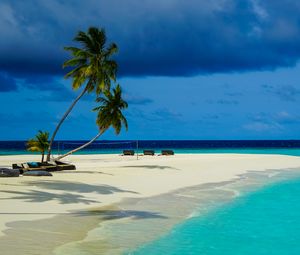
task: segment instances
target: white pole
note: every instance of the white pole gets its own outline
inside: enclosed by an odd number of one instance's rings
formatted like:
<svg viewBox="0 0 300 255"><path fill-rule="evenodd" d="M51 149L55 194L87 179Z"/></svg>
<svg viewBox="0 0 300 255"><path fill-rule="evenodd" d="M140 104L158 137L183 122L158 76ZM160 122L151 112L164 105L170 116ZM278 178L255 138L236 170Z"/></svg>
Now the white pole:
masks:
<svg viewBox="0 0 300 255"><path fill-rule="evenodd" d="M138 139L136 142L137 155L137 161L138 159Z"/></svg>

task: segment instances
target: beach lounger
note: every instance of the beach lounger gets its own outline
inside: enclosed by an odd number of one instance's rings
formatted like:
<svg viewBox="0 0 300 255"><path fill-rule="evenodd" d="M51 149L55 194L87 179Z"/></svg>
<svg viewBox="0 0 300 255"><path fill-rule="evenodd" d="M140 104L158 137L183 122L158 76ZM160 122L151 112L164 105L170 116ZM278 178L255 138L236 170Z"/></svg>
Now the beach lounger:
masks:
<svg viewBox="0 0 300 255"><path fill-rule="evenodd" d="M12 164L12 169L17 170L18 170L20 174L23 174L24 171L27 171L23 165L24 164ZM29 168L29 166L25 166L28 168Z"/></svg>
<svg viewBox="0 0 300 255"><path fill-rule="evenodd" d="M28 165L30 170L29 171L35 170L38 171L50 171L48 172L55 171L60 171L59 167L55 164L52 164L48 162L28 162L27 165Z"/></svg>
<svg viewBox="0 0 300 255"><path fill-rule="evenodd" d="M21 166L23 168L20 168L20 171L27 172L25 171L38 170L43 170L43 169L42 167L38 165L39 166L34 166L28 163L22 163Z"/></svg>
<svg viewBox="0 0 300 255"><path fill-rule="evenodd" d="M155 151L153 150L145 150L143 151L144 155L151 155L151 156L155 155Z"/></svg>
<svg viewBox="0 0 300 255"><path fill-rule="evenodd" d="M134 150L123 150L123 155L126 156L133 156L135 154Z"/></svg>
<svg viewBox="0 0 300 255"><path fill-rule="evenodd" d="M170 155L174 155L174 151L172 150L162 150L161 153L161 155L166 155L166 156Z"/></svg>
<svg viewBox="0 0 300 255"><path fill-rule="evenodd" d="M28 171L58 171L60 170L58 166L56 165L50 164L46 162L41 163L39 162L27 162L29 163L16 164L12 164L13 169L15 169L19 170L21 174Z"/></svg>
<svg viewBox="0 0 300 255"><path fill-rule="evenodd" d="M63 162L55 160L55 164L57 165L60 170L76 170L76 166L72 164L70 164Z"/></svg>
<svg viewBox="0 0 300 255"><path fill-rule="evenodd" d="M56 165L49 164L47 165L43 165L42 163L41 167L43 171L44 170L50 172L57 171L61 171L60 167Z"/></svg>

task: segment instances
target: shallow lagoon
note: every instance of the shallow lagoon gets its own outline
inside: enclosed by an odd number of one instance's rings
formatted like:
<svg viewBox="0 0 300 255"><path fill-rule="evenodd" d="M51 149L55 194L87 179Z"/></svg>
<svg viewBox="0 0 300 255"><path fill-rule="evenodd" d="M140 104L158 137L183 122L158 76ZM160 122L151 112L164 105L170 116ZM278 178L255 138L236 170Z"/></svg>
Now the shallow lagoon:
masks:
<svg viewBox="0 0 300 255"><path fill-rule="evenodd" d="M138 249L134 251L128 252L125 254L179 254L204 254L211 255L258 254L300 254L300 177L289 179L288 176L281 176L282 180L278 180L254 191L250 192L246 190L230 202L217 207L204 215L199 214L186 220L174 228L165 235L151 243L142 246Z"/></svg>

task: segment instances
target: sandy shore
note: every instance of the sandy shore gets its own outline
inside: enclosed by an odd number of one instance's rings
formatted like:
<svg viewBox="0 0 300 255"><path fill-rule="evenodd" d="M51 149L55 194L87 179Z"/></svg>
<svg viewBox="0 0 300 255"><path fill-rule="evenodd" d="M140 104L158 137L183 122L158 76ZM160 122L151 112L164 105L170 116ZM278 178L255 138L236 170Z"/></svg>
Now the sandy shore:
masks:
<svg viewBox="0 0 300 255"><path fill-rule="evenodd" d="M78 166L76 171L55 172L52 177L35 177L1 178L0 183L0 235L4 236L12 226L11 222L40 220L54 217L54 216L67 214L75 210L91 209L114 204L125 198L140 198L154 196L187 187L208 183L216 183L232 180L249 171L259 171L300 168L300 157L276 155L217 154L180 154L173 156L141 156L138 161L135 157L124 157L117 155L74 155L66 159ZM24 155L20 156L0 156L0 166L9 166L13 163L32 161L40 158L32 155Z"/></svg>

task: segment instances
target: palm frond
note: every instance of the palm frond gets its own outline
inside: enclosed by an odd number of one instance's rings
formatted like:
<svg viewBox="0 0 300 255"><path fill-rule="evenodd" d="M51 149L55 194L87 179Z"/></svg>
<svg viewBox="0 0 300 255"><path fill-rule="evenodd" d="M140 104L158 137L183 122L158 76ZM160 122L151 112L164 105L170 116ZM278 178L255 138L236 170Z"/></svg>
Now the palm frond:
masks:
<svg viewBox="0 0 300 255"><path fill-rule="evenodd" d="M101 104L93 109L93 110L97 112L97 117L96 122L98 126L100 131L107 130L110 126L114 129L116 134L119 134L123 125L127 131L128 127L128 124L126 119L122 112L122 110L126 109L128 106L127 102L123 100L122 95L122 91L120 85L118 85L111 90L106 90L103 92L103 96L96 98L96 102Z"/></svg>
<svg viewBox="0 0 300 255"><path fill-rule="evenodd" d="M107 38L104 29L100 29L95 27L90 27L87 32L79 31L73 40L80 43L81 47L65 47L64 49L70 52L73 57L70 59L64 62L63 67L72 67L74 68L65 75L66 78L73 78L73 89L77 89L84 84L90 83L89 87L87 90L88 94L94 91L98 96L105 90L110 89L111 83L111 79L114 83L116 81L117 63L111 58L118 50L116 43L112 43L107 47L105 46Z"/></svg>
<svg viewBox="0 0 300 255"><path fill-rule="evenodd" d="M49 145L49 132L44 132L40 130L39 130L35 138L29 139L26 144L27 150L30 151L35 152L39 152L44 153L47 149Z"/></svg>

